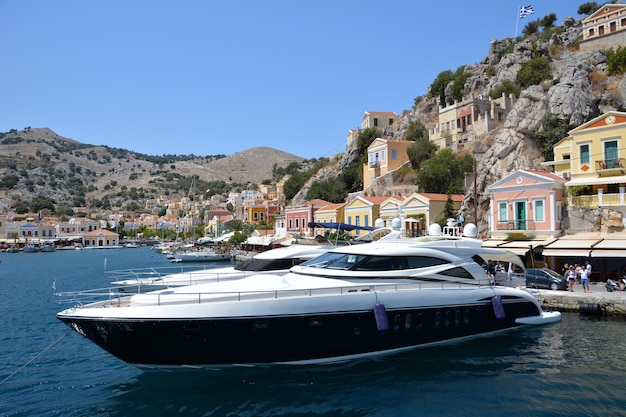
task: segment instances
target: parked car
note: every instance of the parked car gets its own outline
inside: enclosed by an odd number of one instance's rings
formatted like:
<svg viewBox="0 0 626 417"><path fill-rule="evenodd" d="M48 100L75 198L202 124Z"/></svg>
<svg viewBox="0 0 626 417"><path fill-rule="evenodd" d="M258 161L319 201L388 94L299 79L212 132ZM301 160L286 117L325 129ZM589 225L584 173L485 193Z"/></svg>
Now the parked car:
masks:
<svg viewBox="0 0 626 417"><path fill-rule="evenodd" d="M525 272L526 280L526 287L535 288L541 288L555 290L567 290L567 281L562 275L548 268L527 268Z"/></svg>

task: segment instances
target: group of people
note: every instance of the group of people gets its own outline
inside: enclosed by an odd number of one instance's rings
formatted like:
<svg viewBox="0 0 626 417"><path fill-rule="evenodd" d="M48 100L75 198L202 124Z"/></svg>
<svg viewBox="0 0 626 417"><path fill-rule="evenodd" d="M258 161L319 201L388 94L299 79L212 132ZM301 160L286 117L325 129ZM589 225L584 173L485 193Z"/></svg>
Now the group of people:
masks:
<svg viewBox="0 0 626 417"><path fill-rule="evenodd" d="M568 285L568 291L573 292L574 290L574 285L579 281L582 285L584 293L590 293L589 280L592 271L592 267L589 261L586 261L585 266L577 264L572 265L564 264L563 273L567 281Z"/></svg>

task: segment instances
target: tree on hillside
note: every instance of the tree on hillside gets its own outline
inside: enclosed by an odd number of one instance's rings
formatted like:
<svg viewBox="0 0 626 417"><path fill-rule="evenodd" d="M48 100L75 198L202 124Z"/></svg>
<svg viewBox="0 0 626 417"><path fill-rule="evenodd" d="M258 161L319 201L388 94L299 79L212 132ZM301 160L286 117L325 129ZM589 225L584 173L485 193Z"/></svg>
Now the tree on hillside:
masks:
<svg viewBox="0 0 626 417"><path fill-rule="evenodd" d="M404 134L404 140L411 141L416 141L422 139L428 139L429 137L428 128L422 122L418 120L419 121L410 121L408 126Z"/></svg>
<svg viewBox="0 0 626 417"><path fill-rule="evenodd" d="M286 200L290 201L302 188L311 176L311 174L307 172L294 172L290 177L284 184L284 193Z"/></svg>
<svg viewBox="0 0 626 417"><path fill-rule="evenodd" d="M535 139L538 140L541 145L543 155L546 160L553 160L554 158L553 147L555 143L568 136L568 131L575 127L569 125L568 121L560 118L556 115L552 113L545 115L542 121L542 129L534 135Z"/></svg>
<svg viewBox="0 0 626 417"><path fill-rule="evenodd" d="M345 186L342 182L336 179L329 179L325 181L314 181L311 185L306 196L307 200L320 199L334 203L344 202L346 193Z"/></svg>
<svg viewBox="0 0 626 417"><path fill-rule="evenodd" d="M429 88L432 97L439 97L439 104L444 107L446 104L445 90L449 83L454 80L454 73L450 70L445 70L440 72Z"/></svg>
<svg viewBox="0 0 626 417"><path fill-rule="evenodd" d="M31 202L31 208L33 212L38 212L43 209L49 209L53 212L55 211L55 207L56 203L52 198L41 195L37 195Z"/></svg>
<svg viewBox="0 0 626 417"><path fill-rule="evenodd" d="M434 156L423 163L417 175L416 182L422 192L430 193L449 194L457 194L462 192L465 173L473 170L473 159L470 155L456 156L451 149L446 148L438 152Z"/></svg>
<svg viewBox="0 0 626 417"><path fill-rule="evenodd" d="M361 163L367 163L367 150L374 140L382 135L382 131L375 127L370 127L360 131L356 139L357 143L357 152L361 157Z"/></svg>
<svg viewBox="0 0 626 417"><path fill-rule="evenodd" d="M407 149L407 154L413 169L419 170L423 162L429 159L435 154L437 150L437 146L426 138L422 138L415 141L413 145Z"/></svg>
<svg viewBox="0 0 626 417"><path fill-rule="evenodd" d="M513 81L508 79L505 79L500 83L495 86L489 93L489 97L493 99L501 98L504 93L507 97L508 96L513 93L516 97L520 97L521 87Z"/></svg>
<svg viewBox="0 0 626 417"><path fill-rule="evenodd" d="M615 49L611 48L604 52L604 54L607 58L607 65L606 69L609 76L622 74L626 72L626 49L620 46Z"/></svg>
<svg viewBox="0 0 626 417"><path fill-rule="evenodd" d="M523 35L528 36L539 32L540 22L539 20L534 20L536 21L531 21L527 23L524 27L523 32L522 30Z"/></svg>
<svg viewBox="0 0 626 417"><path fill-rule="evenodd" d="M362 178L363 174L362 165L359 161L354 161L343 169L339 176L338 180L343 183L347 192L354 192L363 189L363 182Z"/></svg>
<svg viewBox="0 0 626 417"><path fill-rule="evenodd" d="M554 26L554 23L557 19L557 15L554 13L552 13L547 15L540 19L539 24L544 28L549 28Z"/></svg>
<svg viewBox="0 0 626 417"><path fill-rule="evenodd" d="M526 88L532 85L538 85L543 81L551 79L551 72L549 60L544 56L537 56L523 64L520 70L518 71L516 81L522 88Z"/></svg>
<svg viewBox="0 0 626 417"><path fill-rule="evenodd" d="M600 6L595 2L588 2L581 4L576 12L580 15L590 15L600 8Z"/></svg>
<svg viewBox="0 0 626 417"><path fill-rule="evenodd" d="M437 146L429 141L429 137L428 130L424 124L420 121L411 121L404 135L404 139L415 143L407 149L407 155L411 163L413 169L418 170L422 161L427 159L434 155L437 150Z"/></svg>
<svg viewBox="0 0 626 417"><path fill-rule="evenodd" d="M451 97L449 99L449 104L453 104L455 100L458 101L462 101L466 80L474 74L465 71L465 66L461 66L455 71L454 75L454 79L450 89L451 93Z"/></svg>

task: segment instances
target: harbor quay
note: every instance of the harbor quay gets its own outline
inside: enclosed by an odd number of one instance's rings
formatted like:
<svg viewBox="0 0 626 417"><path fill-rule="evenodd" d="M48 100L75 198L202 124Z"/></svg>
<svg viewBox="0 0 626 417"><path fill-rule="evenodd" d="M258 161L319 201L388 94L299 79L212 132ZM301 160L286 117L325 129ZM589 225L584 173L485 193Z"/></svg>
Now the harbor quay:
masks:
<svg viewBox="0 0 626 417"><path fill-rule="evenodd" d="M530 290L532 295L538 300L544 309L565 312L567 311L601 315L626 317L626 292L619 292L617 291L609 292L605 290L604 282L597 282L590 285L591 292L585 294L579 284L574 287L574 292L537 289Z"/></svg>

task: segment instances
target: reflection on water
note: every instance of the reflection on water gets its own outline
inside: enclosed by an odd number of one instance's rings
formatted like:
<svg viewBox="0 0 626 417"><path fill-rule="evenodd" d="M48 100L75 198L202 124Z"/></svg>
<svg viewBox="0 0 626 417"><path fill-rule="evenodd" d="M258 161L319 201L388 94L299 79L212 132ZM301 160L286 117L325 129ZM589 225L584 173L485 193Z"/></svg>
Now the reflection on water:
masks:
<svg viewBox="0 0 626 417"><path fill-rule="evenodd" d="M624 364L620 364L603 349L607 341L615 342L615 331L624 325L623 321L588 318L566 313L562 323L545 327L508 332L494 337L481 338L458 344L421 349L371 361L312 367L241 368L216 371L142 372L129 380L106 387L106 408L108 415L155 415L165 410L167 415L216 416L321 416L477 415L616 415L621 413L621 393L626 383ZM624 352L624 340L615 348ZM94 411L103 410L101 404Z"/></svg>
<svg viewBox="0 0 626 417"><path fill-rule="evenodd" d="M195 416L423 416L537 416L624 415L623 392L626 385L624 320L564 314L561 322L543 327L522 329L460 343L420 349L374 360L313 367L240 368L215 371L145 372L121 362L75 333L53 317L60 308L51 295L52 276L56 276L58 289L66 290L102 287L102 253L83 253L75 254L36 254L32 257L51 255L43 264L19 262L23 258L3 256L0 274L0 310L4 314L0 324L0 376L4 378L66 333L58 343L0 387L0 416L155 416L166 415ZM118 251L116 264L140 265L151 253L135 249Z"/></svg>

